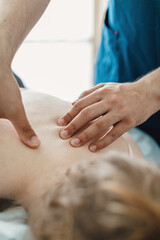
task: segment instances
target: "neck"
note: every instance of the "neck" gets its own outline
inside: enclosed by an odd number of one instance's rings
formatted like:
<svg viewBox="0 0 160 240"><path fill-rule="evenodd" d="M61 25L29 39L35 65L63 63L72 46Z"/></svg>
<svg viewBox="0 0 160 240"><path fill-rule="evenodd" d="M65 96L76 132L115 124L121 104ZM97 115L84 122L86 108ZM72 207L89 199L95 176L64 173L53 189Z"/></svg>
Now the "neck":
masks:
<svg viewBox="0 0 160 240"><path fill-rule="evenodd" d="M47 195L48 195L52 194L59 184L63 181L64 177L64 175L58 176L60 177L54 176L48 176L44 175L46 176L36 177L38 178L33 181L35 182L30 181L28 182L28 186L19 197L18 202L23 206L30 212L35 210L36 209L40 209L41 205L43 205Z"/></svg>
<svg viewBox="0 0 160 240"><path fill-rule="evenodd" d="M22 205L25 207L28 212L29 219L28 217L28 223L31 227L36 237L36 234L39 234L41 227L39 224L43 221L42 220L46 218L47 214L49 215L49 203L52 198L52 195L55 190L55 189L57 186L57 185L54 180L51 185L46 182L42 181L37 181L28 188L24 195L24 198L20 200ZM35 238L38 239L40 238Z"/></svg>

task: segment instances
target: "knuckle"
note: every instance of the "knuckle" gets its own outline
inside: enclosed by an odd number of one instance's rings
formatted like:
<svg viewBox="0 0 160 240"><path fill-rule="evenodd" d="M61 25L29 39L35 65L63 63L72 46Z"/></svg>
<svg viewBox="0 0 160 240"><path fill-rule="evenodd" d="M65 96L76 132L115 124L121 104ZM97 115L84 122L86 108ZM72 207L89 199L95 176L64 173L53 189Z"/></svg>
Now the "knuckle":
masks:
<svg viewBox="0 0 160 240"><path fill-rule="evenodd" d="M86 108L82 110L82 116L85 118L89 116L90 114L90 112L88 108Z"/></svg>
<svg viewBox="0 0 160 240"><path fill-rule="evenodd" d="M64 120L68 121L67 122L71 120L72 118L71 113L69 111L64 118Z"/></svg>
<svg viewBox="0 0 160 240"><path fill-rule="evenodd" d="M27 136L32 135L33 135L33 131L30 124L23 126L21 130L21 134L26 136L27 134Z"/></svg>
<svg viewBox="0 0 160 240"><path fill-rule="evenodd" d="M128 108L126 106L122 106L119 111L121 115L125 115L128 111Z"/></svg>
<svg viewBox="0 0 160 240"><path fill-rule="evenodd" d="M85 143L86 142L90 139L88 134L84 132L80 137L81 141L81 142Z"/></svg>
<svg viewBox="0 0 160 240"><path fill-rule="evenodd" d="M112 105L118 104L120 101L120 99L118 95L115 95L111 97L108 101L109 104Z"/></svg>
<svg viewBox="0 0 160 240"><path fill-rule="evenodd" d="M115 92L112 87L108 84L106 85L100 89L100 91L103 97L104 96L107 94L111 94L110 95L114 93Z"/></svg>
<svg viewBox="0 0 160 240"><path fill-rule="evenodd" d="M87 95L88 94L88 90L85 91L80 94L80 97L83 97Z"/></svg>
<svg viewBox="0 0 160 240"><path fill-rule="evenodd" d="M115 131L114 131L110 133L110 138L111 142L115 139L119 138L118 137L118 133Z"/></svg>
<svg viewBox="0 0 160 240"><path fill-rule="evenodd" d="M131 127L135 126L136 122L135 118L132 116L128 117L126 120L126 124L130 126Z"/></svg>
<svg viewBox="0 0 160 240"><path fill-rule="evenodd" d="M71 123L68 130L69 130L69 134L73 134L72 133L77 131L77 127L75 123Z"/></svg>
<svg viewBox="0 0 160 240"><path fill-rule="evenodd" d="M104 130L105 126L105 122L103 121L97 121L95 124L98 130Z"/></svg>
<svg viewBox="0 0 160 240"><path fill-rule="evenodd" d="M76 102L73 108L76 112L80 112L82 109L82 105L81 101L77 101L79 102Z"/></svg>
<svg viewBox="0 0 160 240"><path fill-rule="evenodd" d="M98 84L99 87L103 87L105 84L106 83L102 83Z"/></svg>
<svg viewBox="0 0 160 240"><path fill-rule="evenodd" d="M99 89L99 93L103 96L105 96L107 92L107 88L105 87L106 88L101 88Z"/></svg>

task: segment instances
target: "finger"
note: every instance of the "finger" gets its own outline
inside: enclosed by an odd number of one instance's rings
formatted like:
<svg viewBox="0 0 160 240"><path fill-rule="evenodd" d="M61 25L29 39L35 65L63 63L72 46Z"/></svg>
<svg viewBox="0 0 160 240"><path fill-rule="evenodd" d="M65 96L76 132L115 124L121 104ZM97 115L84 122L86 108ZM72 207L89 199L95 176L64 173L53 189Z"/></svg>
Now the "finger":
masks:
<svg viewBox="0 0 160 240"><path fill-rule="evenodd" d="M83 110L71 121L67 127L63 129L60 133L61 138L65 139L70 137L75 134L78 130L85 126L88 122L97 118L106 113L109 109L107 109L106 104L101 102L98 102L88 107Z"/></svg>
<svg viewBox="0 0 160 240"><path fill-rule="evenodd" d="M23 107L21 107L21 109L17 111L16 112L16 116L15 114L11 116L10 120L14 126L22 142L26 145L31 148L35 148L39 147L40 143L40 141L37 136L35 132L32 128L28 120Z"/></svg>
<svg viewBox="0 0 160 240"><path fill-rule="evenodd" d="M109 127L116 123L120 120L118 116L113 114L112 112L107 113L107 114L100 118L83 131L74 138L73 137L70 141L71 146L75 147L79 147L84 144L100 135L106 131L107 131Z"/></svg>
<svg viewBox="0 0 160 240"><path fill-rule="evenodd" d="M104 137L105 137L106 134L108 134L108 132L114 127L112 126L110 127L95 137L92 142L96 142Z"/></svg>
<svg viewBox="0 0 160 240"><path fill-rule="evenodd" d="M129 127L122 121L118 123L114 126L113 127L111 131L109 131L109 132L105 137L94 143L93 143L89 146L89 150L92 152L96 152L106 147L111 144L116 140L123 134L129 130Z"/></svg>
<svg viewBox="0 0 160 240"><path fill-rule="evenodd" d="M83 110L89 106L95 104L95 103L100 101L101 100L101 96L100 95L96 93L93 93L88 96L84 97L84 98L79 100L72 108L69 112L60 118L58 120L58 125L63 126L67 125L68 124Z"/></svg>
<svg viewBox="0 0 160 240"><path fill-rule="evenodd" d="M72 105L73 105L80 99L86 96L87 96L96 90L103 87L105 84L101 83L102 84L99 84L86 91L82 92L78 98L79 99L76 99L73 103L72 101Z"/></svg>

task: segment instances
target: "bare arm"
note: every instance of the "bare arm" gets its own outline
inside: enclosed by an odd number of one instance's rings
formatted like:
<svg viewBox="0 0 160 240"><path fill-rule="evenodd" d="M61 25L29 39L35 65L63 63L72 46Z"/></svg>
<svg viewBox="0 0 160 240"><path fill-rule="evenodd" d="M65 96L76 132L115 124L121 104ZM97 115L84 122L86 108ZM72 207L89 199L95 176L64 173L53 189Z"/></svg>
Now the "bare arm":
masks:
<svg viewBox="0 0 160 240"><path fill-rule="evenodd" d="M17 50L25 38L33 27L37 22L42 15L48 5L50 1L51 0L14 0L10 1L4 0L0 0L0 35L1 43L0 47L1 55L1 61L4 61L5 64L11 64L11 62Z"/></svg>
<svg viewBox="0 0 160 240"><path fill-rule="evenodd" d="M45 10L50 1L51 0L0 0L0 118L5 118L11 121L20 137L21 141L30 147L35 148L39 146L40 142L34 131L31 126L27 118L23 105L20 92L11 70L11 64L14 56L17 50L27 35L39 19Z"/></svg>
<svg viewBox="0 0 160 240"><path fill-rule="evenodd" d="M145 101L146 100L148 104L149 117L150 116L159 110L160 110L160 66L159 68L153 71L147 75L146 75L141 79L138 81L140 86L141 92L145 92L146 93L145 97L146 97Z"/></svg>

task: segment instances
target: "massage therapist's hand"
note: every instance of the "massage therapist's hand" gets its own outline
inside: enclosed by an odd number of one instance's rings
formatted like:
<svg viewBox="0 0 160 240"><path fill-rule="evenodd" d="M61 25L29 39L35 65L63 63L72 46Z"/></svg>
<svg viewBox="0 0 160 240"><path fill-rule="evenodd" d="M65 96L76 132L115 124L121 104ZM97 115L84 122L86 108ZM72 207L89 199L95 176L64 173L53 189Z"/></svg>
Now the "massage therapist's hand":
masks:
<svg viewBox="0 0 160 240"><path fill-rule="evenodd" d="M82 94L78 100L74 103L72 108L66 115L62 117L57 121L60 126L67 126L61 130L60 135L62 139L67 139L73 136L78 130L82 129L78 135L70 140L70 144L74 147L78 147L86 143L91 140L91 144L89 146L90 151L95 152L107 146L112 143L123 134L132 128L139 125L148 119L152 114L158 110L158 108L151 106L151 102L154 102L153 96L148 95L148 89L143 85L143 81L139 81L132 83L122 83L124 84L114 83L100 84L87 91ZM87 126L84 131L82 127Z"/></svg>
<svg viewBox="0 0 160 240"><path fill-rule="evenodd" d="M10 120L14 126L22 142L28 146L29 147L33 148L37 148L40 144L40 142L30 124L28 121L23 105L21 97L21 94L17 83L11 71L4 76L0 75L0 118L4 118Z"/></svg>

